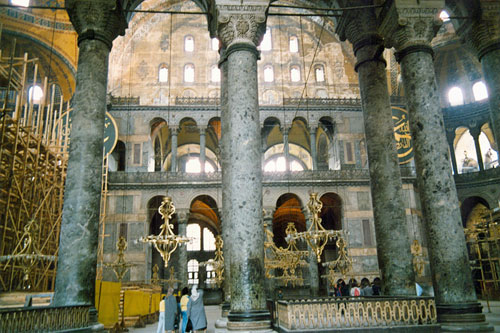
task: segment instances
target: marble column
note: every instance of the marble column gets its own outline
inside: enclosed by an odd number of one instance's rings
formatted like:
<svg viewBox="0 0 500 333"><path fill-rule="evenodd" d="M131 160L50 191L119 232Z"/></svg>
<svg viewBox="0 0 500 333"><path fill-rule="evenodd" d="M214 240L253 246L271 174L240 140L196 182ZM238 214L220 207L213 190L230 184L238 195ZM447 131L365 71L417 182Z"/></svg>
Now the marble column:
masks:
<svg viewBox="0 0 500 333"><path fill-rule="evenodd" d="M309 273L309 278L308 280L310 287L311 296L318 296L319 294L320 279L319 275L318 264L316 255L312 249L308 247L309 253L308 261L309 265L308 267ZM306 223L306 230L309 230L311 223L311 214L309 209L303 209L302 211L304 215Z"/></svg>
<svg viewBox="0 0 500 333"><path fill-rule="evenodd" d="M473 2L469 2L462 4L458 1L450 4L460 17L462 15L473 16L468 20L453 20L454 25L458 35L460 35L465 42L476 54L481 63L486 85L488 90L490 109L490 122L497 147L500 145L500 22L499 18L500 8L500 3L497 1L479 0ZM466 12L459 12L463 7Z"/></svg>
<svg viewBox="0 0 500 333"><path fill-rule="evenodd" d="M316 134L317 128L311 128L310 131L310 142L311 152L312 166L312 170L317 170L317 159L316 140Z"/></svg>
<svg viewBox="0 0 500 333"><path fill-rule="evenodd" d="M204 126L202 127L200 127L200 159L199 157L201 168L201 173L205 173L206 152L206 127Z"/></svg>
<svg viewBox="0 0 500 333"><path fill-rule="evenodd" d="M268 231L273 232L273 220L274 214L275 212L274 207L264 207L263 212L263 220L264 226ZM268 298L272 298L275 294L275 283L274 279L265 277L265 286L266 294ZM269 258L272 254L272 250L267 250L266 254ZM266 235L265 240L267 240L267 236Z"/></svg>
<svg viewBox="0 0 500 333"><path fill-rule="evenodd" d="M387 85L386 62L382 55L384 48L382 38L376 33L377 22L374 8L346 12L337 24L337 32L342 40L348 39L352 43L357 61L355 69L358 73L364 120L365 133L370 175L370 180L377 248L377 256L382 278L384 295L398 296L403 295L415 295L415 277L413 269L411 249L404 203L400 168L398 160L390 100Z"/></svg>
<svg viewBox="0 0 500 333"><path fill-rule="evenodd" d="M228 163L230 162L228 158L229 147L231 146L231 140L230 136L225 134L228 132L228 123L222 120L221 125L221 137L220 141L221 153L221 162L222 180L221 180L223 188L222 194L221 217L221 222L222 236L224 244L224 255L225 261L223 290L225 303L229 304L231 292L230 266L231 244L232 226L229 222L229 213L231 205L231 192L232 188L229 186L224 186L230 182L229 174L225 170L229 168ZM224 49L220 49L220 56L219 67L221 71L221 119L229 118L228 99L228 75L227 58Z"/></svg>
<svg viewBox="0 0 500 333"><path fill-rule="evenodd" d="M179 286L182 288L188 286L188 272L187 265L188 261L187 248L187 244L185 243L179 246L177 250L179 252L178 257L179 262L178 265L179 268L177 274L177 279L181 281ZM187 223L189 219L189 208L184 210L177 210L178 236L187 236Z"/></svg>
<svg viewBox="0 0 500 333"><path fill-rule="evenodd" d="M171 166L170 171L173 172L177 172L177 155L178 135L178 128L176 127L171 127Z"/></svg>
<svg viewBox="0 0 500 333"><path fill-rule="evenodd" d="M450 156L451 162L452 164L453 174L458 174L458 169L456 159L454 144L455 135L455 131L453 130L451 131L446 131L446 137L447 139Z"/></svg>
<svg viewBox="0 0 500 333"><path fill-rule="evenodd" d="M111 49L113 39L119 34L123 34L127 25L122 14L116 7L114 1L83 2L66 0L66 5L69 16L78 35L79 56L76 78L76 89L73 98L72 128L60 236L57 269L57 276L53 301L53 306L82 305L94 305L100 201L101 193L101 179L103 156L104 120L106 109L106 96L109 53Z"/></svg>
<svg viewBox="0 0 500 333"><path fill-rule="evenodd" d="M290 167L289 148L289 140L288 142L289 136L288 137L289 132L289 128L285 127L282 129L283 134L284 154L286 166L285 167L285 171L289 173Z"/></svg>
<svg viewBox="0 0 500 333"><path fill-rule="evenodd" d="M479 168L479 172L484 170L484 166L481 149L480 146L479 137L481 133L481 129L479 127L475 127L475 128L470 129L470 133L473 138L475 146L477 160Z"/></svg>
<svg viewBox="0 0 500 333"><path fill-rule="evenodd" d="M426 7L416 4L399 8L399 3L390 3L391 9L386 11L379 28L383 36L387 38L387 47L396 47L396 59L400 62L404 87L408 105L410 128L413 140L418 184L428 242L429 255L438 317L444 331L488 329L481 311L481 306L477 301L470 270L467 251L454 180L452 175L447 143L437 87L433 62L433 52L430 43L441 23L438 17L439 13L444 6L444 1L426 1Z"/></svg>
<svg viewBox="0 0 500 333"><path fill-rule="evenodd" d="M223 135L230 144L224 144L223 192L230 191L230 197L224 203L226 212L224 216L231 229L231 242L238 245L238 250L230 253L231 306L227 326L229 330L252 331L264 330L270 327L270 315L266 308L266 300L264 288L264 232L262 224L262 179L261 156L261 135L259 117L257 77L257 62L259 55L256 47L261 39L265 30L266 6L217 6L217 33L224 46L227 59L227 111L222 114ZM247 9L252 11L243 14Z"/></svg>

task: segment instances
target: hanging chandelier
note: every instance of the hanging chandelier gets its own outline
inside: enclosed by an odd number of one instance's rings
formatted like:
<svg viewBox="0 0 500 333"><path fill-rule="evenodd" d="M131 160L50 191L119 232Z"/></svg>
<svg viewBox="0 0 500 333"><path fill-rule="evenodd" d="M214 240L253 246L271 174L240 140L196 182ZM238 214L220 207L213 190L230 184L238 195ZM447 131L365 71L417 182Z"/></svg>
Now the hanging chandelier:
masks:
<svg viewBox="0 0 500 333"><path fill-rule="evenodd" d="M289 242L299 240L306 241L316 255L318 264L321 262L321 256L324 249L330 239L337 239L341 236L341 232L336 230L327 230L321 225L322 219L319 217L323 204L318 198L318 193L312 192L310 195L310 199L307 206L311 214L311 218L312 222L308 230L304 232L295 232L288 235L285 239Z"/></svg>
<svg viewBox="0 0 500 333"><path fill-rule="evenodd" d="M112 263L105 263L104 266L112 268L119 282L122 282L123 278L130 267L135 266L135 264L131 264L126 262L124 257L124 253L128 245L127 242L123 236L120 236L116 244L116 247L118 251L118 256L116 260Z"/></svg>
<svg viewBox="0 0 500 333"><path fill-rule="evenodd" d="M164 266L167 267L172 253L176 250L178 246L191 240L190 238L183 236L176 235L173 231L174 225L169 223L176 210L171 197L168 196L163 198L162 203L159 208L158 211L164 221L164 222L160 227L161 230L159 235L149 235L145 237L141 237L139 240L144 243L152 244L162 257L164 261Z"/></svg>
<svg viewBox="0 0 500 333"><path fill-rule="evenodd" d="M348 256L347 249L347 243L346 239L343 235L339 235L336 242L336 245L338 249L338 256L336 260L324 263L323 262L323 266L328 268L328 274L321 277L327 277L331 285L334 285L336 279L339 275L345 279L348 273L352 273L352 259Z"/></svg>
<svg viewBox="0 0 500 333"><path fill-rule="evenodd" d="M211 266L216 275L213 278L218 287L220 288L224 279L224 266L223 247L223 243L222 236L218 235L215 240L216 249L215 254L215 258L209 260L205 262L201 262L199 266Z"/></svg>

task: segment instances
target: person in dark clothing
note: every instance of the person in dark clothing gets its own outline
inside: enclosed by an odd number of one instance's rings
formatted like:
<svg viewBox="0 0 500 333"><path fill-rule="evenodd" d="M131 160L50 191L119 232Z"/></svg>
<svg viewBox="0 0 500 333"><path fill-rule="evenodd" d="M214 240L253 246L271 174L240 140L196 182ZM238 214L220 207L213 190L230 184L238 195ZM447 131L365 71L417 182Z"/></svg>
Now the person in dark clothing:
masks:
<svg viewBox="0 0 500 333"><path fill-rule="evenodd" d="M372 291L373 289L373 294L374 296L378 296L381 295L381 282L380 278L376 277L373 282Z"/></svg>

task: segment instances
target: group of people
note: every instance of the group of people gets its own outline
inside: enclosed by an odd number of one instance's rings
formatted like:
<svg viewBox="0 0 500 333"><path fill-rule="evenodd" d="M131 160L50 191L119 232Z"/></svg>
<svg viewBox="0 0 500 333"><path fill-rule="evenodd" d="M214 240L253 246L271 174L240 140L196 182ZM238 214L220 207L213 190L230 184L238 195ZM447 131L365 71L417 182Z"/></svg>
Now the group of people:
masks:
<svg viewBox="0 0 500 333"><path fill-rule="evenodd" d="M333 290L330 294L330 296L376 296L381 295L381 281L378 277L373 280L372 284L367 278L362 278L360 286L356 279L350 279L347 285L343 279L339 279L335 285L333 286Z"/></svg>
<svg viewBox="0 0 500 333"><path fill-rule="evenodd" d="M176 299L173 288L169 287L166 295L160 303L160 312L157 333L173 333L176 329L176 323L180 323L180 332L184 333L192 331L196 333L201 332L206 332L207 324L206 316L203 301L203 290L198 290L196 285L191 288L191 293L189 296L189 289L185 286L181 292L180 299ZM188 323L190 323L190 327L188 327Z"/></svg>

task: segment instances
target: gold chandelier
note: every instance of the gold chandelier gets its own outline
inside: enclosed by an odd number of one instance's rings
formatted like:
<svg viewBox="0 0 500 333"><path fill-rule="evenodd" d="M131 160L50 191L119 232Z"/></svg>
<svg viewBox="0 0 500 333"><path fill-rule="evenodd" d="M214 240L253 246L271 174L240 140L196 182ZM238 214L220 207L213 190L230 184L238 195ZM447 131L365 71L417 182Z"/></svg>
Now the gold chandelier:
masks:
<svg viewBox="0 0 500 333"><path fill-rule="evenodd" d="M216 244L215 258L209 260L205 262L201 262L199 266L212 266L215 273L215 277L212 277L219 288L220 288L224 279L224 267L223 246L223 242L222 238L219 234L217 237L216 235L215 246Z"/></svg>
<svg viewBox="0 0 500 333"><path fill-rule="evenodd" d="M336 272L340 273L340 276L345 279L348 273L352 272L352 259L348 256L347 249L347 243L346 238L339 234L336 243L338 250L338 256L336 260L324 263L323 262L323 266L328 268L328 274L321 277L327 277L331 285L335 285L335 281L338 276Z"/></svg>
<svg viewBox="0 0 500 333"><path fill-rule="evenodd" d="M312 250L316 255L318 264L321 262L321 255L326 245L330 239L337 239L341 236L341 232L336 230L327 230L321 225L322 219L319 217L323 204L318 198L318 193L314 192L310 194L310 199L308 205L307 205L311 214L312 222L308 230L300 233L295 230L295 232L288 235L286 239L288 242L300 240L305 240Z"/></svg>
<svg viewBox="0 0 500 333"><path fill-rule="evenodd" d="M105 263L104 266L112 268L119 282L121 282L126 273L131 267L136 265L125 262L124 253L128 245L127 242L123 236L120 236L116 244L118 252L118 256L116 260L112 263Z"/></svg>
<svg viewBox="0 0 500 333"><path fill-rule="evenodd" d="M298 285L302 286L304 282L301 270L296 268L304 267L308 265L305 259L309 255L309 251L302 251L297 248L296 241L292 239L290 240L287 248L277 247L273 240L273 233L266 228L266 240L264 244L265 248L265 262L266 278L274 278L283 282L284 286L290 283L294 286ZM287 237L291 234L297 233L294 223L289 222L287 226L286 231ZM273 276L270 271L274 269L280 269L284 273L280 276Z"/></svg>
<svg viewBox="0 0 500 333"><path fill-rule="evenodd" d="M164 266L167 267L172 253L176 250L178 246L191 240L190 238L176 235L173 231L174 225L169 223L170 220L175 212L175 207L170 196L164 197L158 210L164 222L160 227L161 230L159 235L150 235L140 238L140 242L153 244L155 248L161 255L164 261Z"/></svg>

